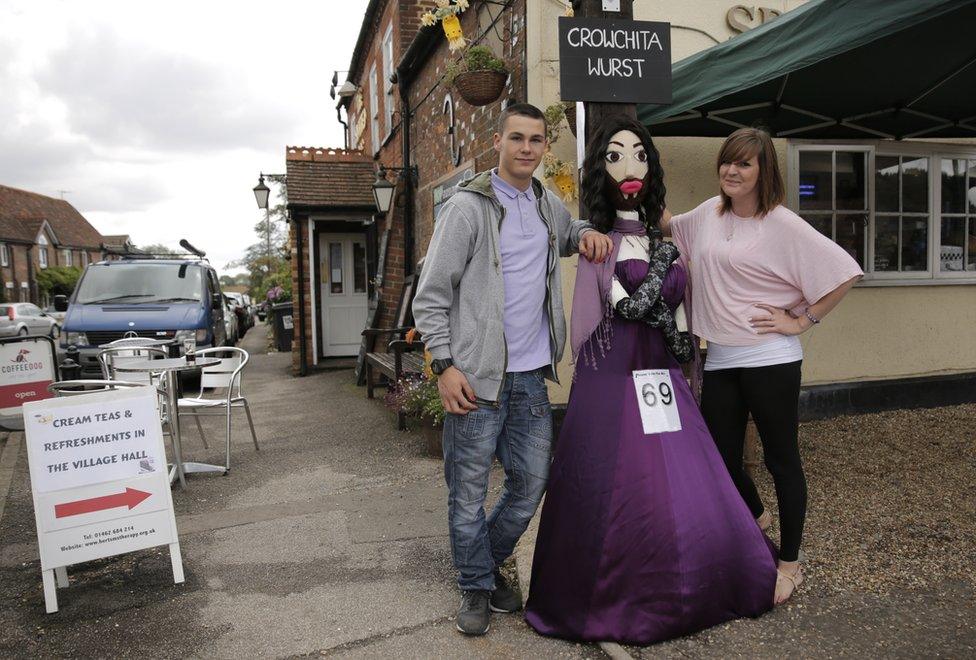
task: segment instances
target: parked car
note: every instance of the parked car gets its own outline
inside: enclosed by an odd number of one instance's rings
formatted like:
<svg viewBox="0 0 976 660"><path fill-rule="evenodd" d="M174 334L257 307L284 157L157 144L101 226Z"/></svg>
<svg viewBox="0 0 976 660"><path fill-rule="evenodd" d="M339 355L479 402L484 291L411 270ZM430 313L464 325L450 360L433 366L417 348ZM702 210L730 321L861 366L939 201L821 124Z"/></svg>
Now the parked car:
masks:
<svg viewBox="0 0 976 660"><path fill-rule="evenodd" d="M238 317L235 311L236 305L235 301L228 294L224 294L224 302L225 310L224 319L226 331L226 345L233 346L237 344L240 338L240 327Z"/></svg>
<svg viewBox="0 0 976 660"><path fill-rule="evenodd" d="M193 338L198 348L221 346L227 341L224 301L216 272L204 258L175 257L170 259L139 258L97 262L87 266L66 306L67 312L61 336L61 350L72 344L79 348L83 377L96 377L101 373L97 357L101 346L124 336L134 336L174 340L182 354L182 339ZM65 305L65 301L56 299L56 304Z"/></svg>
<svg viewBox="0 0 976 660"><path fill-rule="evenodd" d="M2 303L0 307L0 336L4 337L34 335L46 335L56 339L61 335L61 325L51 316L32 303Z"/></svg>
<svg viewBox="0 0 976 660"><path fill-rule="evenodd" d="M245 294L234 292L226 292L225 295L231 298L234 303L234 310L238 318L239 335L243 337L247 330L254 326L254 319L250 312L245 298Z"/></svg>
<svg viewBox="0 0 976 660"><path fill-rule="evenodd" d="M62 326L65 318L66 312L62 311L58 311L53 304L45 308L44 312L58 323L59 326Z"/></svg>

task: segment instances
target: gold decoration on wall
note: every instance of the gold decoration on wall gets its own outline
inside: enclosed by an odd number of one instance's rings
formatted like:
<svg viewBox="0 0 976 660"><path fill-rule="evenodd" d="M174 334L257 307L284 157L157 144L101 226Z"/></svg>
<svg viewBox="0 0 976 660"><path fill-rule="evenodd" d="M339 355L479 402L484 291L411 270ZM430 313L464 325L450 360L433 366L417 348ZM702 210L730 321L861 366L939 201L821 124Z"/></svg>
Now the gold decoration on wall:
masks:
<svg viewBox="0 0 976 660"><path fill-rule="evenodd" d="M562 160L550 151L543 156L543 163L544 177L567 204L573 201L578 197L573 164Z"/></svg>
<svg viewBox="0 0 976 660"><path fill-rule="evenodd" d="M467 9L469 5L469 0L436 0L437 9L426 12L421 16L421 23L425 26L431 26L440 21L449 45L449 51L454 52L464 48L468 43L464 36L458 15Z"/></svg>

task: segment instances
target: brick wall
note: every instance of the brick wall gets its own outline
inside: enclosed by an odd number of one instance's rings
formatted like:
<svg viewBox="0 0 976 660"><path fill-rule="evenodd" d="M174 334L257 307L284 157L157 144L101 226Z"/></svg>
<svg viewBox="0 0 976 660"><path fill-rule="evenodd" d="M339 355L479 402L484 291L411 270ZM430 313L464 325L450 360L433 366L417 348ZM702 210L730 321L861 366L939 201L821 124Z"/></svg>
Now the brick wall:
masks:
<svg viewBox="0 0 976 660"><path fill-rule="evenodd" d="M292 302L295 307L293 315L294 328L293 333L292 356L292 370L295 375L299 374L301 365L300 342L302 335L306 336L307 365L311 366L313 362L313 342L311 338L311 321L313 293L310 284L309 273L310 275L309 262L310 247L306 216L296 216L297 222L289 222L289 236L288 243L292 266ZM298 291L300 286L304 289L304 312L299 316L297 307L299 303ZM303 261L304 275L303 281L299 284L297 264L300 257ZM297 254L297 231L301 231L302 245L302 255Z"/></svg>
<svg viewBox="0 0 976 660"><path fill-rule="evenodd" d="M21 283L29 283L28 296L32 297L33 288L29 276L28 259L36 251L23 244L8 243L8 266L2 268L2 281L0 285L4 290L4 299L9 302L16 302L21 300ZM6 282L12 282L13 288L6 288Z"/></svg>
<svg viewBox="0 0 976 660"><path fill-rule="evenodd" d="M411 85L410 96L414 114L411 125L412 160L419 168L420 179L416 205L414 261L419 260L426 252L434 228L432 183L457 169L451 158L451 142L447 116L443 111L446 94L450 94L454 102L455 138L460 147L460 163L473 161L477 172L497 166L497 155L493 148L493 137L503 102L525 102L525 76L524 58L525 20L525 0L516 0L510 8L502 12L494 27L487 29L492 17L487 12L489 6L473 1L469 9L460 16L466 38L473 40L485 32L481 42L490 46L497 55L505 60L511 74L505 90L499 100L487 106L475 107L464 101L457 92L444 86L441 81L448 63L458 57L449 51L446 41L435 51ZM498 16L500 7L491 6L491 15Z"/></svg>

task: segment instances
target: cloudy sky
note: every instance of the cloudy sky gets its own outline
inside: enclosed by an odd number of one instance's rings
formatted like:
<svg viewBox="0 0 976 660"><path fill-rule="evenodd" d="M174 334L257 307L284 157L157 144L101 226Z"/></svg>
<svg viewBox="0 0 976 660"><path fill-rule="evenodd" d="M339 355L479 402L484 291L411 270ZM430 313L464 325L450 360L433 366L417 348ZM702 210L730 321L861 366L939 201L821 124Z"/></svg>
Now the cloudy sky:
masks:
<svg viewBox="0 0 976 660"><path fill-rule="evenodd" d="M259 171L283 173L285 145L342 146L342 133L329 92L333 71L347 68L368 0L281 0L275 3L170 0L164 3L98 0L0 0L0 183L53 196L68 199L102 234L129 234L137 245L160 243L176 248L181 237L203 249L221 274L232 272L224 266L257 239L252 227L261 217L252 193Z"/></svg>

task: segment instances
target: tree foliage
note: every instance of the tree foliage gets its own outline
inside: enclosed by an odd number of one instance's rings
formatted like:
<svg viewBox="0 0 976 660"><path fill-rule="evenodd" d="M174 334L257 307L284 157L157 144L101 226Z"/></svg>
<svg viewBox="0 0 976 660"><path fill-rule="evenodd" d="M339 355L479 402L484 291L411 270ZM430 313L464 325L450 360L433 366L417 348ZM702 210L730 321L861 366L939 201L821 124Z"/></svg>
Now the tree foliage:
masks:
<svg viewBox="0 0 976 660"><path fill-rule="evenodd" d="M144 246L139 246L138 249L149 254L162 255L178 255L183 253L161 244L151 244Z"/></svg>
<svg viewBox="0 0 976 660"><path fill-rule="evenodd" d="M38 270L36 278L40 293L52 296L57 295L71 296L81 274L81 269L73 266L56 266Z"/></svg>
<svg viewBox="0 0 976 660"><path fill-rule="evenodd" d="M286 297L279 297L278 301L291 298L291 269L287 246L288 236L287 232L288 222L286 188L283 176L265 175L267 182L274 190L273 204L269 209L267 215L254 225L255 242L247 247L242 257L226 264L227 268L245 268L247 272L245 283L249 285L249 292L255 302L262 302L266 300L268 290L281 285Z"/></svg>

